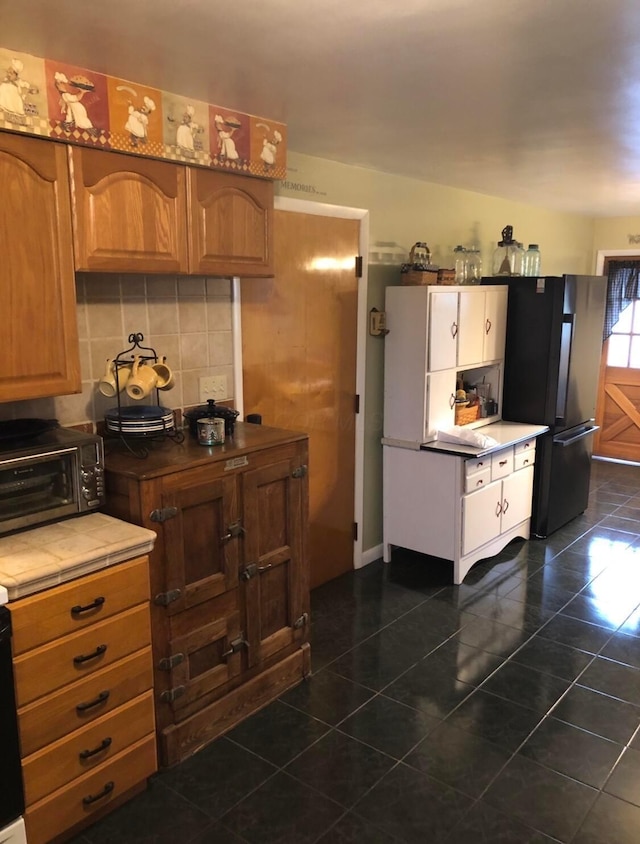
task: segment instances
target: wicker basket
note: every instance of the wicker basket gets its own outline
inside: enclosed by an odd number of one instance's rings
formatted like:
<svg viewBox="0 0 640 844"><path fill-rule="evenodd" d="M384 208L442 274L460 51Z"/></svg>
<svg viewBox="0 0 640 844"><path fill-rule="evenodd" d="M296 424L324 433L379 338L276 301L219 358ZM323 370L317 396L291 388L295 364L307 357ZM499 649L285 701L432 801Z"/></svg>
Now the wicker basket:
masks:
<svg viewBox="0 0 640 844"><path fill-rule="evenodd" d="M415 270L409 269L401 273L401 280L403 285L434 285L438 284L438 272L429 270Z"/></svg>
<svg viewBox="0 0 640 844"><path fill-rule="evenodd" d="M449 269L444 269L442 268L438 270L438 275L437 284L440 285L456 285L455 270Z"/></svg>
<svg viewBox="0 0 640 844"><path fill-rule="evenodd" d="M479 407L478 403L470 406L460 405L455 405L455 424L459 426L468 424L478 419Z"/></svg>

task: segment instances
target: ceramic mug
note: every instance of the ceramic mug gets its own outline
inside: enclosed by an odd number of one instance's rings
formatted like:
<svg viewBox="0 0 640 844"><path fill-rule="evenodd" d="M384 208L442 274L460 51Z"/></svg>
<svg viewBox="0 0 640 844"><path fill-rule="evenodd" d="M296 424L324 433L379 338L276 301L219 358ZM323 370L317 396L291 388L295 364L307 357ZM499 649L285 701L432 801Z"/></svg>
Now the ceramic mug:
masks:
<svg viewBox="0 0 640 844"><path fill-rule="evenodd" d="M158 389L166 391L172 389L175 383L174 375L170 367L166 363L166 356L163 356L158 362L152 365L152 368L156 374L157 381L156 385Z"/></svg>
<svg viewBox="0 0 640 844"><path fill-rule="evenodd" d="M115 362L108 358L105 372L99 382L98 389L104 396L111 397L115 396L125 388L131 373L131 366L116 366Z"/></svg>
<svg viewBox="0 0 640 844"><path fill-rule="evenodd" d="M140 362L139 358L136 356L131 373L126 385L126 391L128 396L133 399L139 400L147 397L157 385L157 376L152 366L148 365L145 361Z"/></svg>

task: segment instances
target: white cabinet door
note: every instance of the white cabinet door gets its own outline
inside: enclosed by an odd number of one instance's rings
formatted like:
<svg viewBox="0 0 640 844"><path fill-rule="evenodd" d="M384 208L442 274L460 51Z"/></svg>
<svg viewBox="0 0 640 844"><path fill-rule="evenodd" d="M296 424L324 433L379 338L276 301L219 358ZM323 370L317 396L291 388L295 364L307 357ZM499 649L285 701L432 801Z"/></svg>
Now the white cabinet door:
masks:
<svg viewBox="0 0 640 844"><path fill-rule="evenodd" d="M456 370L445 370L440 372L434 372L426 376L425 441L433 437L437 431L452 427L455 423L455 400Z"/></svg>
<svg viewBox="0 0 640 844"><path fill-rule="evenodd" d="M501 533L502 487L502 481L497 481L462 498L462 555L467 554L495 538Z"/></svg>
<svg viewBox="0 0 640 844"><path fill-rule="evenodd" d="M508 287L497 290L487 290L485 296L484 312L485 316L484 325L484 339L483 358L486 362L504 358L506 327Z"/></svg>
<svg viewBox="0 0 640 844"><path fill-rule="evenodd" d="M466 366L481 363L484 359L485 328L486 324L485 317L485 292L481 289L470 289L459 292L459 318L458 351L457 362L459 366Z"/></svg>
<svg viewBox="0 0 640 844"><path fill-rule="evenodd" d="M502 481L502 511L501 532L506 532L531 515L533 483L534 467L530 466L510 475Z"/></svg>
<svg viewBox="0 0 640 844"><path fill-rule="evenodd" d="M429 310L428 343L429 352L428 357L428 370L433 371L455 368L457 364L458 305L458 293L454 291L442 292L438 291L430 294Z"/></svg>

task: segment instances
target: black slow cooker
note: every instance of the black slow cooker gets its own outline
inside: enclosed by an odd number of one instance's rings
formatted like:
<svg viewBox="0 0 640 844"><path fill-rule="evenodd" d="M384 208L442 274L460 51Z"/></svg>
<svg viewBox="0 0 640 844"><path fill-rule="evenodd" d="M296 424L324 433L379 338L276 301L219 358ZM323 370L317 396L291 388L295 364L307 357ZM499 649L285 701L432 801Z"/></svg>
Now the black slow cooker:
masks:
<svg viewBox="0 0 640 844"><path fill-rule="evenodd" d="M203 418L220 418L224 419L225 425L225 436L232 436L234 429L236 420L240 411L221 405L217 405L213 399L209 399L205 405L201 405L184 412L184 417L188 422L191 435L197 438L198 434L197 429L197 420Z"/></svg>

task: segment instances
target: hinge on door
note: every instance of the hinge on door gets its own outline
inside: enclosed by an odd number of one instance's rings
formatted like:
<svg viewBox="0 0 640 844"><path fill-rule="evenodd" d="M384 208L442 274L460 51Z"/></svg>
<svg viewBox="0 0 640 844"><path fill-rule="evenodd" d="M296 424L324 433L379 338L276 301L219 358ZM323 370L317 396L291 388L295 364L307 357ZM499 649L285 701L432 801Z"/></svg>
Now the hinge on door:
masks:
<svg viewBox="0 0 640 844"><path fill-rule="evenodd" d="M166 606L180 599L182 595L181 589L175 589L166 592L157 594L154 599L154 604L161 606Z"/></svg>
<svg viewBox="0 0 640 844"><path fill-rule="evenodd" d="M163 691L160 695L160 700L167 703L171 703L185 694L186 690L185 686L178 686L171 689Z"/></svg>
<svg viewBox="0 0 640 844"><path fill-rule="evenodd" d="M182 663L186 656L182 653L177 653L168 657L160 659L158 665L158 669L167 671L171 670Z"/></svg>
<svg viewBox="0 0 640 844"><path fill-rule="evenodd" d="M298 467L292 471L291 476L296 479L302 478L307 475L308 468L306 464L302 464L302 465Z"/></svg>
<svg viewBox="0 0 640 844"><path fill-rule="evenodd" d="M354 399L354 410L355 414L359 414L360 410L360 396L359 394L355 394Z"/></svg>
<svg viewBox="0 0 640 844"><path fill-rule="evenodd" d="M309 620L309 615L305 611L299 618L294 621L293 626L294 629L299 629L307 625Z"/></svg>
<svg viewBox="0 0 640 844"><path fill-rule="evenodd" d="M232 640L229 644L229 649L221 654L221 657L225 659L230 656L234 655L244 648L248 648L249 645L242 633L236 639Z"/></svg>
<svg viewBox="0 0 640 844"><path fill-rule="evenodd" d="M363 270L363 256L355 256L355 278L362 278Z"/></svg>
<svg viewBox="0 0 640 844"><path fill-rule="evenodd" d="M358 523L354 521L353 524L353 540L354 542L358 540Z"/></svg>
<svg viewBox="0 0 640 844"><path fill-rule="evenodd" d="M178 507L168 507L160 509L155 509L151 512L149 517L151 521L161 523L178 515Z"/></svg>

